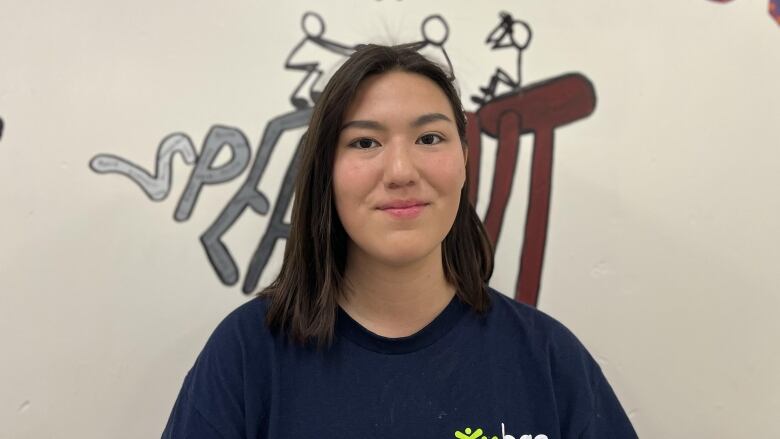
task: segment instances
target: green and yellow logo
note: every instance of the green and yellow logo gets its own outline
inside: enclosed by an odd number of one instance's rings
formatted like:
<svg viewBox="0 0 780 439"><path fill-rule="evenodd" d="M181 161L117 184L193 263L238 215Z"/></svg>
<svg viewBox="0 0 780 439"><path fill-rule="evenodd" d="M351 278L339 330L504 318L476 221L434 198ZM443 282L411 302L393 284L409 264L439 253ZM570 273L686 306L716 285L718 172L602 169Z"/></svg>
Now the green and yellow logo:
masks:
<svg viewBox="0 0 780 439"><path fill-rule="evenodd" d="M487 439L487 436L485 436L483 431L480 427L473 430L470 428L465 428L464 431L456 431L454 434L456 439ZM498 439L497 436L493 436L489 439Z"/></svg>
<svg viewBox="0 0 780 439"><path fill-rule="evenodd" d="M505 425L501 422L501 436L493 435L489 437L482 428L473 428L468 427L461 431L459 430L454 433L455 439L516 439L514 436L506 434ZM548 439L548 436L541 434L534 435L530 434L524 434L517 439Z"/></svg>

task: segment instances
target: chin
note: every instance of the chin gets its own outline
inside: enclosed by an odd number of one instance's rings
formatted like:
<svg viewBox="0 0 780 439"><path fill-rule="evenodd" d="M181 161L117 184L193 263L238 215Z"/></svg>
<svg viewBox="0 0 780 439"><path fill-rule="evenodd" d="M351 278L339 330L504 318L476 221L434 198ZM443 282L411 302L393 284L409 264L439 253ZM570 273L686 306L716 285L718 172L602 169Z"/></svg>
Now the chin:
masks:
<svg viewBox="0 0 780 439"><path fill-rule="evenodd" d="M421 230L412 232L407 231L400 233L398 231L389 233L382 231L378 231L359 237L364 239L356 240L350 239L349 247L351 252L360 259L373 261L391 267L400 267L412 265L431 257L441 259L441 247L444 236L437 240L438 231L428 230Z"/></svg>
<svg viewBox="0 0 780 439"><path fill-rule="evenodd" d="M375 253L375 258L387 266L399 267L411 265L426 259L434 253L440 257L440 253L436 253L440 250L440 243L436 243L438 244L432 247L422 247L418 245L412 246L406 246L390 245L386 250Z"/></svg>

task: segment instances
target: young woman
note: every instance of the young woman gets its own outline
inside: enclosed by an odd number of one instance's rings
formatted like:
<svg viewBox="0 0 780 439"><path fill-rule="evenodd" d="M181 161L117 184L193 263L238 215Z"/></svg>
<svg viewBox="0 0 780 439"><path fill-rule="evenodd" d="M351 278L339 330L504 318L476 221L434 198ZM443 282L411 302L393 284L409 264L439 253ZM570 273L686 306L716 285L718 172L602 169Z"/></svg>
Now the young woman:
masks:
<svg viewBox="0 0 780 439"><path fill-rule="evenodd" d="M457 94L446 73L408 46L366 45L357 50L333 76L317 102L301 148L290 233L279 278L263 292L227 316L215 330L187 376L162 437L169 438L470 438L552 439L557 438L631 438L637 436L598 365L571 332L547 314L514 301L486 286L493 270L492 250L480 221L467 198L465 116Z"/></svg>

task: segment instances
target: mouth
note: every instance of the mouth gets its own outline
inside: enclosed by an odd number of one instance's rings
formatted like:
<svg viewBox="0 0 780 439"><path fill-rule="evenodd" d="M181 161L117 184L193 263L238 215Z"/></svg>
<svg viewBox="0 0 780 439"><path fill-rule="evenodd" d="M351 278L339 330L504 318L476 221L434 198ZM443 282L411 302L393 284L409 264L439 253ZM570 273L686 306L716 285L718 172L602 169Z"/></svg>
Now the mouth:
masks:
<svg viewBox="0 0 780 439"><path fill-rule="evenodd" d="M380 206L379 210L397 219L413 219L420 215L425 208L429 205L429 203L413 200L408 201L399 201L393 202Z"/></svg>

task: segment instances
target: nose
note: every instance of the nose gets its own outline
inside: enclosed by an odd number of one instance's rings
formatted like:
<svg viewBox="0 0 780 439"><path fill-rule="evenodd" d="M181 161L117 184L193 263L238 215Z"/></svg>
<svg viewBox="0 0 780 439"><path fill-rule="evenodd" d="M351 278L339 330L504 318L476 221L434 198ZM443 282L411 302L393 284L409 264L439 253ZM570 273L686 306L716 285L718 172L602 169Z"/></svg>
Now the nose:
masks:
<svg viewBox="0 0 780 439"><path fill-rule="evenodd" d="M384 183L389 188L397 188L416 185L419 178L419 174L416 161L414 159L412 150L413 146L408 145L402 142L396 142L390 145L386 145L384 152Z"/></svg>

